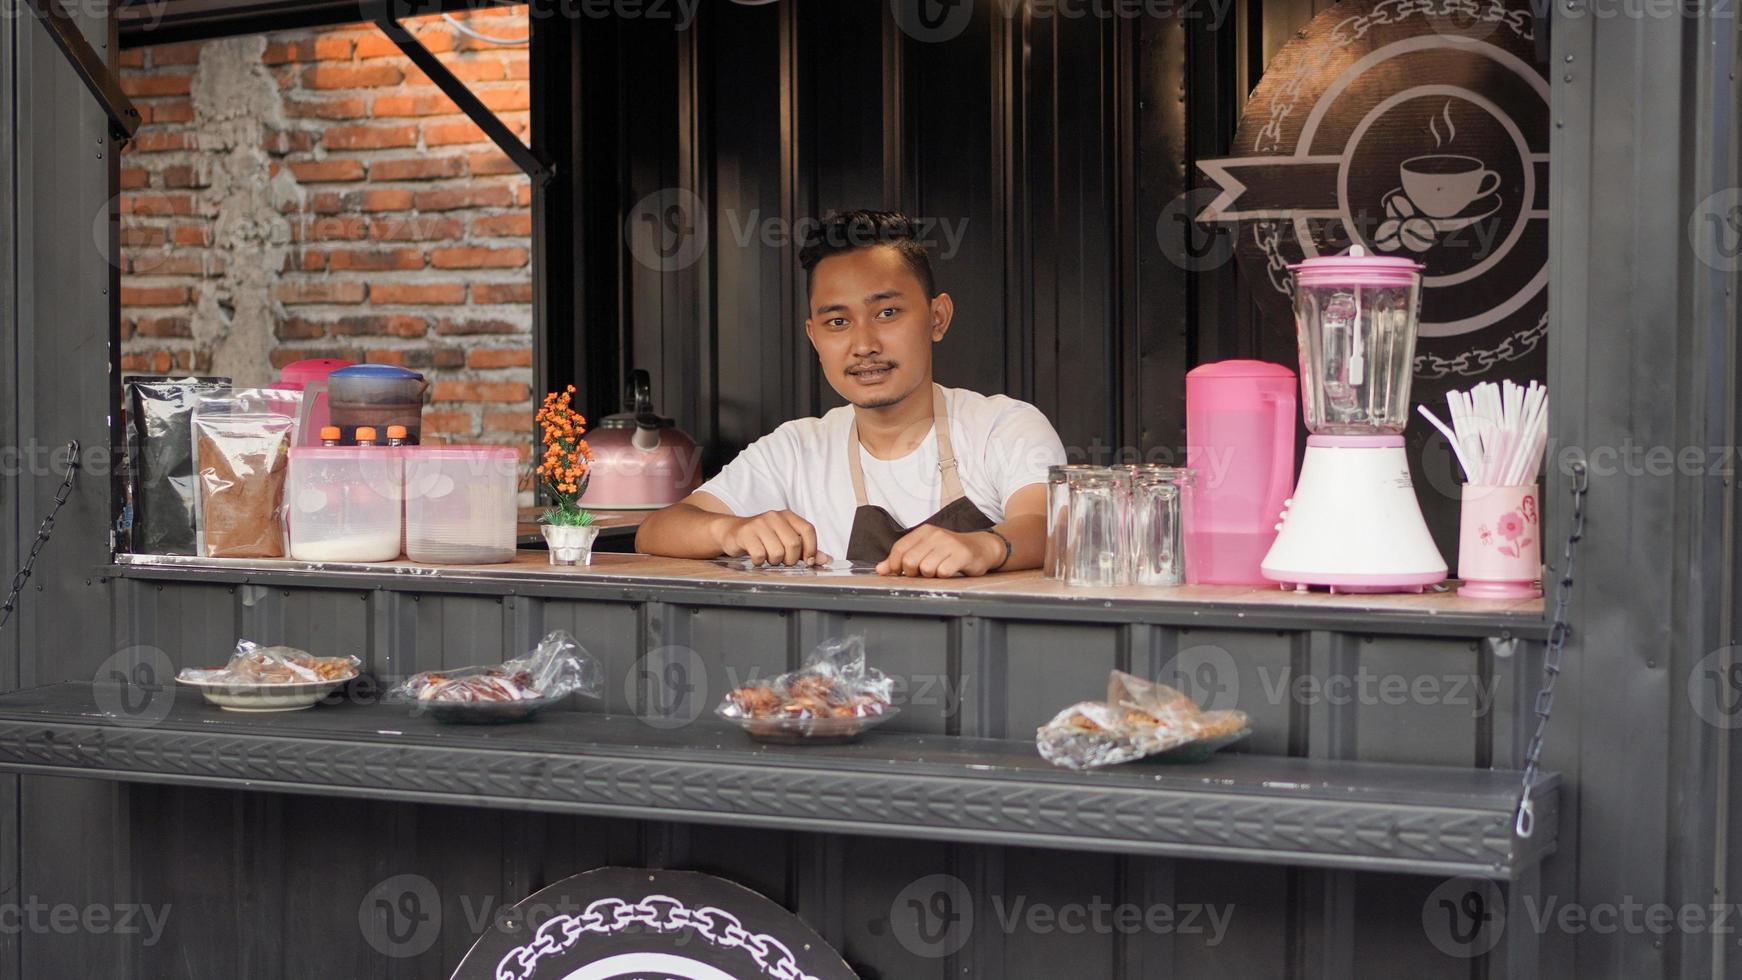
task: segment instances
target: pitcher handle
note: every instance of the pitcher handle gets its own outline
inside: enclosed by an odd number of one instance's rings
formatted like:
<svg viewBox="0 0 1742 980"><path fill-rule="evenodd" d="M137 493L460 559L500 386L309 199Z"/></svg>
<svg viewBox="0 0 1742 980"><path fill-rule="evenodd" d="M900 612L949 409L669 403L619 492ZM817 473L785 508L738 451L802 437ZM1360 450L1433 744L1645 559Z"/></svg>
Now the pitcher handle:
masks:
<svg viewBox="0 0 1742 980"><path fill-rule="evenodd" d="M1277 395L1266 395L1275 408L1275 446L1289 445L1291 449L1288 459L1273 469L1265 501L1288 499L1293 489L1293 448L1295 433L1294 398Z"/></svg>

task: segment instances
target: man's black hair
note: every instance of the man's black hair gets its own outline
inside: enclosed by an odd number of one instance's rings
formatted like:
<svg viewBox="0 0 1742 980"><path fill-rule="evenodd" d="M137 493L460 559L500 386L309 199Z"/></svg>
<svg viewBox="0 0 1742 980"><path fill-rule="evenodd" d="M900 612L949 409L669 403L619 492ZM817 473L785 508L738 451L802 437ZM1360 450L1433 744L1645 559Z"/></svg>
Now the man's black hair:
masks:
<svg viewBox="0 0 1742 980"><path fill-rule="evenodd" d="M806 239L799 253L800 262L807 275L807 289L813 284L815 267L825 258L869 247L884 245L895 248L920 283L928 301L936 295L928 248L919 241L916 223L903 213L895 211L854 210L845 212L830 212Z"/></svg>

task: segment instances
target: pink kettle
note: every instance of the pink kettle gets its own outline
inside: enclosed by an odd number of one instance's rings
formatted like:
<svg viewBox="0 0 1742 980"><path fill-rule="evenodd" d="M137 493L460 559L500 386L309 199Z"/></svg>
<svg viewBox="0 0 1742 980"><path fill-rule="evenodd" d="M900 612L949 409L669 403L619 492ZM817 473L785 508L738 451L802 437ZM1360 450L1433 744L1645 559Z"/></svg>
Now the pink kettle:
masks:
<svg viewBox="0 0 1742 980"><path fill-rule="evenodd" d="M653 411L650 376L644 369L631 371L625 412L601 419L585 436L593 455L581 503L591 509L648 510L662 508L683 499L701 484L701 451L692 438L676 427L672 419L660 417Z"/></svg>
<svg viewBox="0 0 1742 980"><path fill-rule="evenodd" d="M1278 520L1293 486L1296 427L1296 376L1292 370L1273 363L1250 360L1230 360L1200 366L1186 374L1187 464L1196 471L1195 498L1185 523L1186 545L1191 582L1208 584L1273 585L1261 572L1262 563L1278 533Z"/></svg>

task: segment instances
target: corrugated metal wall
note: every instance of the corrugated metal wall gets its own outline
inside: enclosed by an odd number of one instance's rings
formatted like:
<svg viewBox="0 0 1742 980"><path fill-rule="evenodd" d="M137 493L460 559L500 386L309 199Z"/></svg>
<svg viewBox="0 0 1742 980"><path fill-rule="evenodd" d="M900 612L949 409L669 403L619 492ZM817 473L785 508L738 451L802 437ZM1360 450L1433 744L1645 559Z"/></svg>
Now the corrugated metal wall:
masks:
<svg viewBox="0 0 1742 980"><path fill-rule="evenodd" d="M8 584L31 547L64 473L63 445L76 438L84 447L87 465L15 614L0 638L0 686L6 689L90 676L112 648L109 593L89 574L109 556L114 406L114 345L118 327L115 222L111 208L116 187L115 157L105 115L86 94L49 36L22 4L8 4L0 18L0 444L7 457L0 469L0 558ZM14 912L32 899L113 905L127 897L126 791L119 786L3 776L0 787L0 899ZM127 961L123 937L16 928L0 931L0 975L12 977L77 977L116 974ZM113 26L84 6L75 16L98 51L113 58Z"/></svg>

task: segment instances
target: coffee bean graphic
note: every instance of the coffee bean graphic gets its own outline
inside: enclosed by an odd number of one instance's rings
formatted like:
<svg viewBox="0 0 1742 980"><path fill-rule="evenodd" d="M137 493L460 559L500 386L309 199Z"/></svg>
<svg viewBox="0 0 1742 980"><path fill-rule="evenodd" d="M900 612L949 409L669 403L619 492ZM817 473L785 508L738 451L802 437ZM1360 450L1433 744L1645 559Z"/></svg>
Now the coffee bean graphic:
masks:
<svg viewBox="0 0 1742 980"><path fill-rule="evenodd" d="M1423 218L1415 217L1402 222L1399 236L1404 246L1415 252L1424 252L1436 244L1436 229L1432 222Z"/></svg>

